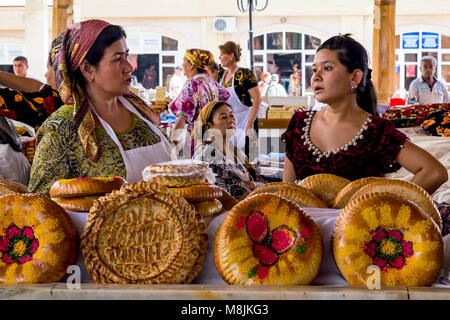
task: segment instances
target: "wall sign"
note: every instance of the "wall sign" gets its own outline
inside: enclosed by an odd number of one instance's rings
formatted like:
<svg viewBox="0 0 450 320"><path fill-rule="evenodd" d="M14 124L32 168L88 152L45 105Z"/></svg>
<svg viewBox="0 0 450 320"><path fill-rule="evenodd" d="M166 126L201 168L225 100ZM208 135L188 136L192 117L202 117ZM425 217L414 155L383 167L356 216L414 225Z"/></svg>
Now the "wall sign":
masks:
<svg viewBox="0 0 450 320"><path fill-rule="evenodd" d="M427 32L422 32L422 48L425 49L438 49L439 47L439 34L435 33Z"/></svg>
<svg viewBox="0 0 450 320"><path fill-rule="evenodd" d="M409 33L404 33L403 35L403 39L402 48L405 49L419 49L419 32L413 32Z"/></svg>

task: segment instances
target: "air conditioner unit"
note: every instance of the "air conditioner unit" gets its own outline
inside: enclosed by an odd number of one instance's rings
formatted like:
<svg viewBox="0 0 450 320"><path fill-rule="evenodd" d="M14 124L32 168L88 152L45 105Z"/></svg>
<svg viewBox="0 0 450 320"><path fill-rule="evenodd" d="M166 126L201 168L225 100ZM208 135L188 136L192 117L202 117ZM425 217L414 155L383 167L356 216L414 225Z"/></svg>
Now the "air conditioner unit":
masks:
<svg viewBox="0 0 450 320"><path fill-rule="evenodd" d="M217 33L232 33L236 31L236 17L214 17L213 26L214 32Z"/></svg>

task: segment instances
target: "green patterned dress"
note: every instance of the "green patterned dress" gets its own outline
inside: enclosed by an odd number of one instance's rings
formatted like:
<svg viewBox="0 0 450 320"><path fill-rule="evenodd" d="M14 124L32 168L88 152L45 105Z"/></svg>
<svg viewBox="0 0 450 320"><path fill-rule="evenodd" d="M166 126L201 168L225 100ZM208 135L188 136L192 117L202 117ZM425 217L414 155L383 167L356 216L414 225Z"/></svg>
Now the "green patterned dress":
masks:
<svg viewBox="0 0 450 320"><path fill-rule="evenodd" d="M30 181L28 187L30 192L48 195L52 183L59 179L64 179L86 177L105 177L120 176L126 179L126 169L118 147L103 128L96 128L96 137L101 150L100 156L97 162L91 161L84 152L80 141L72 126L72 117L73 111L72 107L64 105L47 118L37 133L37 147L31 171ZM125 150L152 145L161 141L160 137L149 128L147 124L136 115L132 114L132 125L128 130L116 133L119 140Z"/></svg>

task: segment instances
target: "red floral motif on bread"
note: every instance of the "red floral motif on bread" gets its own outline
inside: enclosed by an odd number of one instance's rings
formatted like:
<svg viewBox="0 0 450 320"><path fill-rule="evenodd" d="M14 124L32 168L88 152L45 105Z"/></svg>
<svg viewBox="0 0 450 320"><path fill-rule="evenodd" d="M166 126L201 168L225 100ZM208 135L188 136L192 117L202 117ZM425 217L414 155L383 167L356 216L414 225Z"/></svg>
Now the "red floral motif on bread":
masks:
<svg viewBox="0 0 450 320"><path fill-rule="evenodd" d="M379 228L371 232L372 236L371 241L367 242L364 247L364 252L372 258L373 264L378 266L383 272L393 268L401 270L406 263L406 258L410 257L414 254L413 247L413 243L409 241L405 241L401 230L393 229L395 230L386 230L382 228Z"/></svg>
<svg viewBox="0 0 450 320"><path fill-rule="evenodd" d="M5 235L0 237L0 247L1 257L2 261L8 264L16 263L21 264L31 260L33 255L39 247L39 241L34 235L34 229L28 226L25 226L21 229L17 227L13 222L8 228L4 229Z"/></svg>
<svg viewBox="0 0 450 320"><path fill-rule="evenodd" d="M251 270L248 275L249 278L256 276L262 281L268 276L270 267L274 265L279 261L279 257L290 249L296 242L298 237L297 232L291 229L286 225L280 225L270 231L269 221L263 213L258 211L253 211L244 219L243 215L236 223L236 227L239 231L245 229L249 237L253 243L252 250L254 255L260 263ZM302 245L297 248L296 252L300 254L305 254L306 247ZM311 232L305 227L300 233L300 235L306 237Z"/></svg>

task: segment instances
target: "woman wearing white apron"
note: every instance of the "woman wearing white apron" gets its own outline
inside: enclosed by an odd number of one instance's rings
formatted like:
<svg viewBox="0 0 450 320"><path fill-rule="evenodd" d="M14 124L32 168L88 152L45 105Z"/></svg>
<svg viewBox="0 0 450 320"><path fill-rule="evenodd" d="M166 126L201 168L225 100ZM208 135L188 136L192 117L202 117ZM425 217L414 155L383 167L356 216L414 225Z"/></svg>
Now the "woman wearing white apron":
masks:
<svg viewBox="0 0 450 320"><path fill-rule="evenodd" d="M246 139L246 133L252 134L253 129L257 130L257 124L256 119L258 115L261 102L261 96L256 79L253 73L250 69L238 67L237 62L240 61L241 49L239 45L231 41L229 41L219 47L221 54L219 58L223 67L227 68L227 70L220 70L218 76L221 85L227 89L230 94L230 98L227 102L231 107L237 121L237 128L235 137L232 142L239 148L245 147L245 152L248 156L248 139Z"/></svg>
<svg viewBox="0 0 450 320"><path fill-rule="evenodd" d="M121 176L131 183L142 180L142 172L145 167L153 163L171 160L170 144L168 140L155 124L158 120L146 103L133 94L129 93L133 68L129 60L125 33L121 27L99 20L88 20L69 27L62 42L60 51L53 62L56 80L62 100L65 104L51 115L42 125L36 136L36 151L30 178L29 191L46 194L55 180L88 177L104 177Z"/></svg>
<svg viewBox="0 0 450 320"><path fill-rule="evenodd" d="M94 108L90 104L91 111L97 116L103 127L111 138L118 146L126 168L126 181L129 183L134 183L142 180L142 172L147 165L171 160L171 145L165 136L161 133L159 129L148 120L141 116L137 110L124 97L119 97L119 100L126 109L140 118L158 135L161 140L160 142L152 145L133 149L125 151L115 133L109 124L104 120L98 116Z"/></svg>

